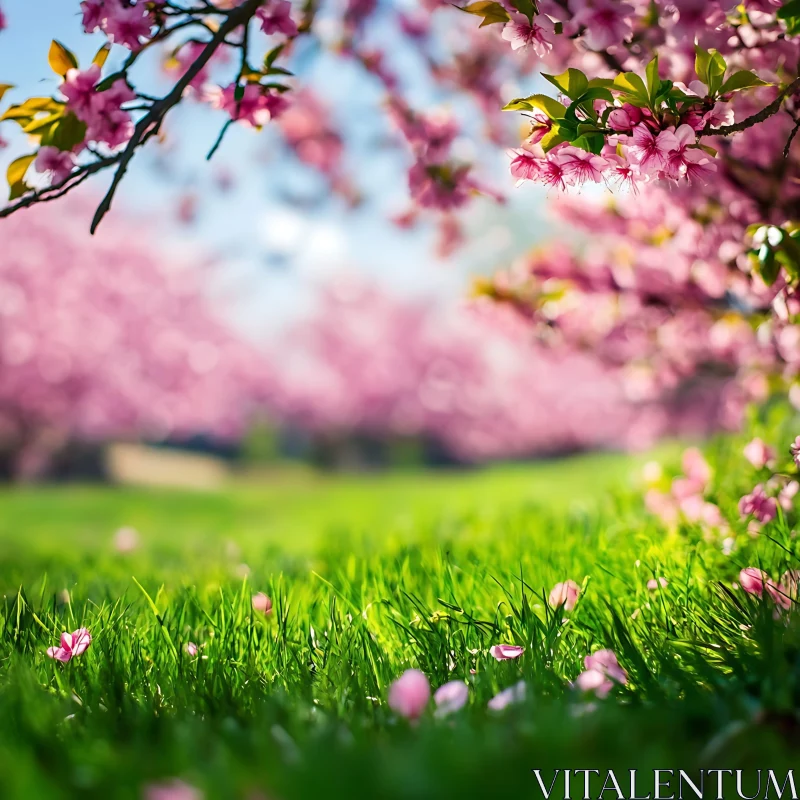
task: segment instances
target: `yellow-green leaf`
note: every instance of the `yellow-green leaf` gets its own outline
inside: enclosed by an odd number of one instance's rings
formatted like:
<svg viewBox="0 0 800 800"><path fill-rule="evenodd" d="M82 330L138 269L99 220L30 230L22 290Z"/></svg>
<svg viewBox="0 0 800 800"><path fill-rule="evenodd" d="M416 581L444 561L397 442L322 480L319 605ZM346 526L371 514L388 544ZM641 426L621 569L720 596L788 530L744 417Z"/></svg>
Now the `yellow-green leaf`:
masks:
<svg viewBox="0 0 800 800"><path fill-rule="evenodd" d="M750 88L772 85L758 78L754 72L743 70L735 73L728 78L722 85L719 90L720 94L723 95Z"/></svg>
<svg viewBox="0 0 800 800"><path fill-rule="evenodd" d="M111 46L108 42L99 49L93 59L92 63L102 69L107 59L111 49Z"/></svg>
<svg viewBox="0 0 800 800"><path fill-rule="evenodd" d="M14 88L14 86L9 84L0 84L0 99L1 101L5 93L9 90Z"/></svg>
<svg viewBox="0 0 800 800"><path fill-rule="evenodd" d="M510 17L508 13L500 3L493 0L479 0L461 8L462 11L482 17L484 19L479 27L497 23L505 23L509 21Z"/></svg>
<svg viewBox="0 0 800 800"><path fill-rule="evenodd" d="M47 111L52 112L63 106L64 104L49 98L40 97L42 98L30 98L21 104L13 105L8 109L0 119L15 119L26 116L33 117L37 112Z"/></svg>
<svg viewBox="0 0 800 800"><path fill-rule="evenodd" d="M12 201L20 197L32 189L22 180L10 186L9 201Z"/></svg>
<svg viewBox="0 0 800 800"><path fill-rule="evenodd" d="M76 57L62 44L56 40L52 40L48 56L48 61L54 72L63 77L64 77L69 70L78 67L78 63Z"/></svg>
<svg viewBox="0 0 800 800"><path fill-rule="evenodd" d="M589 81L585 74L579 70L570 68L559 75L549 75L542 72L542 76L572 100L576 100L584 94L589 87Z"/></svg>
<svg viewBox="0 0 800 800"><path fill-rule="evenodd" d="M43 117L34 119L22 128L24 132L30 134L34 134L39 133L54 122L63 116L63 109Z"/></svg>
<svg viewBox="0 0 800 800"><path fill-rule="evenodd" d="M520 98L512 101L504 106L503 110L527 110L538 109L542 111L551 119L559 119L564 118L566 111L566 107L555 99L543 94L537 94L524 98Z"/></svg>
<svg viewBox="0 0 800 800"><path fill-rule="evenodd" d="M619 74L614 80L614 88L626 94L632 99L636 100L643 104L647 103L649 99L647 88L642 78L638 75L631 72Z"/></svg>
<svg viewBox="0 0 800 800"><path fill-rule="evenodd" d="M7 178L9 186L13 187L15 185L22 182L27 171L36 158L36 153L18 158L9 165L7 172Z"/></svg>

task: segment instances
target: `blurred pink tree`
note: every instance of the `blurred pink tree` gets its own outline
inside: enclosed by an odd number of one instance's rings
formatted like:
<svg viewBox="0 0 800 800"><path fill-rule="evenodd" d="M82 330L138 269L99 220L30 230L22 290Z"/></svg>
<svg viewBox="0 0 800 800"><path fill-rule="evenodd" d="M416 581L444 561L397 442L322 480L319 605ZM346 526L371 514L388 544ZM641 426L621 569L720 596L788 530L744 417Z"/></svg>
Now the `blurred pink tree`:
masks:
<svg viewBox="0 0 800 800"><path fill-rule="evenodd" d="M51 454L74 438L102 440L111 437L182 437L200 433L226 438L239 435L247 422L250 399L256 388L264 385L265 361L215 315L205 297L202 265L168 257L142 234L153 227L149 222L112 217L95 240L88 236L65 206L39 207L4 222L0 263L0 451L13 460L18 475L34 475L45 467Z"/></svg>
<svg viewBox="0 0 800 800"><path fill-rule="evenodd" d="M483 294L510 304L537 330L540 340L560 347L593 346L649 399L674 395L699 375L714 374L737 381L728 393L725 419L735 420L746 400L763 396L766 373L777 373L792 396L800 396L800 306L796 292L800 279L800 187L796 135L800 127L800 5L794 0L628 0L480 0L454 10L451 4L428 0L412 10L390 3L351 0L344 6L276 0L221 0L199 3L170 0L84 0L79 5L85 32L102 32L109 41L90 66L79 66L68 48L54 41L48 58L61 83L55 96L16 101L3 118L25 130L32 147L9 167L10 203L0 215L64 195L97 172L112 170L115 177L92 222L95 231L138 149L158 135L170 110L189 98L217 107L226 117L211 156L232 124L258 129L291 113L292 91L303 80L290 75L294 55L321 45L362 67L385 89L387 113L410 147L408 186L412 207L401 219L406 225L423 213L440 217L442 251L450 251L463 237L456 216L478 192L492 194L455 145L476 108L485 127L474 156L479 166L491 149L510 142L499 109L523 114L526 138L511 154L510 175L520 183L540 183L559 193L594 185L603 196L616 191L619 197L599 211L592 192L560 206L570 224L585 229L583 243L567 251L561 241L479 289ZM320 169L337 189L350 185L341 176L341 139L326 119L315 132L307 120L325 111L302 93L297 110L282 127L286 139L302 159ZM431 82L451 96L466 93L473 101L462 119L410 106L405 60L397 39L413 49ZM175 84L163 97L152 97L136 88L141 55L168 43ZM120 69L104 70L111 43L126 54ZM229 80L214 81L209 66L227 64ZM387 24L396 34L389 44L374 32Z"/></svg>
<svg viewBox="0 0 800 800"><path fill-rule="evenodd" d="M289 332L279 351L292 354L277 364L273 390L279 416L306 430L347 435L355 432L431 437L460 459L474 461L602 447L646 448L665 433L703 433L713 426L718 410L719 386L667 407L635 396L621 380L620 371L568 346L553 348L534 344L526 325L507 311L488 305L443 308L430 300L404 299L375 285L347 276L324 287L316 310Z"/></svg>

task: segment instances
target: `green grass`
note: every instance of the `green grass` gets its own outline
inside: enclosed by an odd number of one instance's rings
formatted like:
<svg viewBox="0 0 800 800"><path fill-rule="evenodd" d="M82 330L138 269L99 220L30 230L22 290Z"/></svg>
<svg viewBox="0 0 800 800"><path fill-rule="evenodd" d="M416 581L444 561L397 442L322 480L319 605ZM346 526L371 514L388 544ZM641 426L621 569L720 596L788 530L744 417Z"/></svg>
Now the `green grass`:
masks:
<svg viewBox="0 0 800 800"><path fill-rule="evenodd" d="M539 796L531 768L777 768L790 763L800 734L800 629L793 613L774 620L772 606L731 588L741 567L761 563L775 575L795 563L794 516L773 522L756 541L733 521L737 549L730 557L692 526L669 532L643 512L634 477L643 460L609 455L472 472L311 479L299 475L267 485L242 483L212 494L84 487L6 489L0 492L0 589L4 595L0 649L0 798L141 797L146 784L178 776L214 798L413 798ZM470 703L449 719L435 719L430 709L415 726L394 715L385 703L389 684L411 666L423 670L434 688L454 678L469 682ZM603 646L615 649L631 680L599 702L570 688L587 654ZM755 481L736 461L740 440L717 445L715 493L726 513ZM94 638L88 652L63 666L44 654L61 633L84 625ZM580 601L569 615L549 608L545 596L556 582L571 578L584 585ZM486 710L490 697L523 679L528 686L525 702L499 713ZM111 535L119 525L135 526L143 545L129 556L114 552ZM486 651L498 642L522 644L527 650L517 661L497 662ZM268 619L252 612L251 594L266 591L276 603ZM666 576L670 585L656 594L645 587L653 576ZM189 640L202 645L200 658L190 658L183 649ZM676 448L666 448L660 455L674 461Z"/></svg>

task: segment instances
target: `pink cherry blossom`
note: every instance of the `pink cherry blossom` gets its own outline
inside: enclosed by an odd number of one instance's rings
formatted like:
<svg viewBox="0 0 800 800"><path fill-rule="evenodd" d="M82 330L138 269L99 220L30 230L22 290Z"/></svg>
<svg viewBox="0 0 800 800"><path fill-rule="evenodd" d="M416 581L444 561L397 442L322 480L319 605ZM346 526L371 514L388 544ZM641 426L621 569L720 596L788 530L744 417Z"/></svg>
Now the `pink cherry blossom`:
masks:
<svg viewBox="0 0 800 800"><path fill-rule="evenodd" d="M740 571L739 576L739 584L745 592L761 597L769 581L769 576L762 570L752 567L748 567Z"/></svg>
<svg viewBox="0 0 800 800"><path fill-rule="evenodd" d="M1 8L0 10L0 31L3 31L7 26L6 18Z"/></svg>
<svg viewBox="0 0 800 800"><path fill-rule="evenodd" d="M655 591L661 588L666 588L668 584L667 580L663 577L656 578L648 580L647 585L647 589L650 591Z"/></svg>
<svg viewBox="0 0 800 800"><path fill-rule="evenodd" d="M601 156L572 146L566 146L561 148L554 154L553 159L562 169L565 181L569 184L580 184L588 182L602 183L604 169L608 168L608 161Z"/></svg>
<svg viewBox="0 0 800 800"><path fill-rule="evenodd" d="M553 50L553 44L549 37L554 34L554 25L545 15L539 14L531 22L521 14L512 14L511 20L505 24L502 33L502 38L510 43L513 50L525 49L529 48L541 58L545 57Z"/></svg>
<svg viewBox="0 0 800 800"><path fill-rule="evenodd" d="M95 88L101 76L101 70L97 65L93 65L86 70L72 69L67 72L65 79L60 88L61 94L67 99L67 107L82 119L91 112L93 99L96 94Z"/></svg>
<svg viewBox="0 0 800 800"><path fill-rule="evenodd" d="M565 611L572 611L576 604L580 593L580 585L571 579L565 582L557 583L551 591L548 600L549 605L554 608L563 607Z"/></svg>
<svg viewBox="0 0 800 800"><path fill-rule="evenodd" d="M542 159L524 149L520 149L510 151L510 155L512 156L511 171L512 176L518 179L517 185L527 180L536 180L541 171Z"/></svg>
<svg viewBox="0 0 800 800"><path fill-rule="evenodd" d="M199 649L197 644L193 642L187 642L184 647L184 651L191 657L197 656Z"/></svg>
<svg viewBox="0 0 800 800"><path fill-rule="evenodd" d="M796 466L800 467L800 436L797 436L793 442L790 446L790 452L793 460Z"/></svg>
<svg viewBox="0 0 800 800"><path fill-rule="evenodd" d="M514 645L502 644L491 646L489 653L498 661L504 661L519 658L524 652L524 647Z"/></svg>
<svg viewBox="0 0 800 800"><path fill-rule="evenodd" d="M760 438L756 437L746 445L743 452L746 459L757 469L761 469L767 466L770 461L774 460L775 456L775 451L770 447Z"/></svg>
<svg viewBox="0 0 800 800"><path fill-rule="evenodd" d="M665 171L666 176L674 180L684 177L691 171L693 177L697 177L697 170L704 164L712 162L707 153L699 149L688 149L696 144L697 136L691 125L683 124L675 131L675 137L678 143L677 147L669 153L666 164Z"/></svg>
<svg viewBox="0 0 800 800"><path fill-rule="evenodd" d="M242 87L234 83L217 92L214 99L214 106L225 111L235 120L247 126L259 128L266 124L272 119L276 117L288 106L288 102L278 93L254 83L249 83Z"/></svg>
<svg viewBox="0 0 800 800"><path fill-rule="evenodd" d="M85 33L91 33L103 26L108 16L108 13L105 6L105 0L82 0L80 6L83 16L82 20Z"/></svg>
<svg viewBox="0 0 800 800"><path fill-rule="evenodd" d="M62 151L54 147L45 146L40 148L36 159L34 163L34 167L37 172L48 174L52 177L53 183L59 183L68 177L76 164L73 153Z"/></svg>
<svg viewBox="0 0 800 800"><path fill-rule="evenodd" d="M289 0L271 0L268 4L257 11L256 16L261 22L262 31L268 35L279 33L288 37L296 36L298 32L298 26L291 16L292 5Z"/></svg>
<svg viewBox="0 0 800 800"><path fill-rule="evenodd" d="M271 598L263 592L260 592L252 596L252 606L254 610L266 615L271 614L273 606Z"/></svg>
<svg viewBox="0 0 800 800"><path fill-rule="evenodd" d="M142 3L132 6L123 5L117 0L111 3L105 23L104 29L110 40L115 43L134 51L141 47L141 40L149 38L153 23L151 16Z"/></svg>
<svg viewBox="0 0 800 800"><path fill-rule="evenodd" d="M570 0L569 7L573 11L572 26L585 28L584 35L584 40L590 49L598 51L605 50L614 45L622 44L632 34L631 19L635 9L629 4L615 0Z"/></svg>
<svg viewBox="0 0 800 800"><path fill-rule="evenodd" d="M391 709L400 715L412 721L418 719L424 711L430 698L430 685L426 676L420 671L416 669L409 669L399 678L393 682L389 690L388 699L388 704Z"/></svg>
<svg viewBox="0 0 800 800"><path fill-rule="evenodd" d="M637 125L643 121L643 113L641 108L625 103L620 108L616 108L608 115L608 125L612 130L620 132L629 132Z"/></svg>
<svg viewBox="0 0 800 800"><path fill-rule="evenodd" d="M74 657L82 655L90 645L92 638L87 628L81 628L71 633L64 632L61 637L60 645L55 647L51 647L47 649L47 656L66 663Z"/></svg>
<svg viewBox="0 0 800 800"><path fill-rule="evenodd" d="M800 483L794 480L786 483L784 487L779 492L777 499L778 504L783 510L787 512L792 510L794 506L794 499L800 489Z"/></svg>
<svg viewBox="0 0 800 800"><path fill-rule="evenodd" d="M459 710L467 703L469 695L469 687L462 681L454 680L443 685L436 690L433 697L436 708L435 716L440 717L446 716Z"/></svg>
<svg viewBox="0 0 800 800"><path fill-rule="evenodd" d="M512 705L518 704L524 702L526 695L526 685L524 681L519 681L518 683L500 692L491 699L487 704L489 709L493 711L501 711Z"/></svg>
<svg viewBox="0 0 800 800"><path fill-rule="evenodd" d="M633 128L632 143L629 148L630 155L643 171L650 173L664 169L667 165L669 153L679 148L679 142L673 130L663 130L656 135L643 123Z"/></svg>
<svg viewBox="0 0 800 800"><path fill-rule="evenodd" d="M766 523L774 519L777 514L777 502L775 498L767 496L766 492L762 484L758 484L751 493L742 497L739 503L739 510L742 518L752 515L761 523Z"/></svg>
<svg viewBox="0 0 800 800"><path fill-rule="evenodd" d="M612 690L615 684L626 685L628 680L627 674L619 664L615 654L609 649L598 651L584 659L584 670L576 680L577 687L583 692L594 692L598 697L603 698Z"/></svg>
<svg viewBox="0 0 800 800"><path fill-rule="evenodd" d="M777 587L768 583L766 588L774 602L779 606L785 610L790 610L798 600L798 591L800 587L800 571L796 570L789 570L783 574Z"/></svg>

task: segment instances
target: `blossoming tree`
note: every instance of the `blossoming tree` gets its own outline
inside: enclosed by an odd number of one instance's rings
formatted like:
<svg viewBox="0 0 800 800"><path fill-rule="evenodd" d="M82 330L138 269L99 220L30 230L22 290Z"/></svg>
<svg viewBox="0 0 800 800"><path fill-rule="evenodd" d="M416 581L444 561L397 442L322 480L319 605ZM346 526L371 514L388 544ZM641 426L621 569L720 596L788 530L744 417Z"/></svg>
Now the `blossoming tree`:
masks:
<svg viewBox="0 0 800 800"><path fill-rule="evenodd" d="M0 255L0 453L20 475L31 475L44 468L49 457L72 439L94 440L132 436L177 437L201 434L223 437L237 436L248 420L248 399L265 384L265 362L211 312L196 268L181 267L141 242L140 224L110 217L105 230L93 241L76 224L75 215L60 207L42 207L3 223L4 246Z"/></svg>
<svg viewBox="0 0 800 800"><path fill-rule="evenodd" d="M272 358L273 369L267 401L279 418L309 432L346 437L356 433L429 437L460 460L475 461L603 447L644 448L667 433L703 434L713 427L719 412L720 387L696 393L684 403L666 404L628 392L617 368L568 346L553 348L532 343L525 324L506 310L488 304L452 309L428 300L399 298L375 285L344 276L323 286L315 311L299 321L279 344L280 353L291 353L291 358Z"/></svg>
<svg viewBox="0 0 800 800"><path fill-rule="evenodd" d="M388 14L398 35L419 53L431 79L448 92L469 93L486 125L481 149L507 144L500 108L523 117L529 130L512 154L510 172L515 181L545 184L558 194L593 184L615 200L598 211L587 194L562 205L570 222L589 226L584 251L545 250L481 291L516 308L561 342L598 344L611 361L623 365L651 391L674 388L709 366L739 377L737 404L762 390L757 374L776 369L792 384L800 363L796 286L800 278L798 175L796 152L800 6L795 0L628 0L476 0L460 7L429 0L414 10L362 0L350 0L342 10L334 5L271 0L85 0L77 4L85 32L102 32L108 39L91 65L79 65L67 47L54 40L48 60L62 81L57 95L16 100L3 113L4 123L20 125L34 145L8 168L10 199L0 216L62 196L96 173L111 169L114 178L91 223L96 231L137 151L156 138L172 108L190 99L210 104L227 116L211 156L232 124L258 128L288 113L298 82L286 66L308 42L326 45L361 66L385 88L387 112L410 146L409 191L417 211L441 213L448 248L460 237L453 215L486 187L452 147L461 127L457 118L412 108L404 93L402 66L370 37L373 18ZM336 133L312 135L301 113L282 127L290 145L342 187ZM145 53L164 49L175 83L162 97L152 97L137 88L137 70ZM230 79L216 84L209 69L217 61L229 64ZM104 69L111 47L126 53L119 69ZM511 84L524 87L517 98L507 96ZM50 180L30 182L34 170Z"/></svg>

